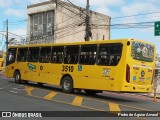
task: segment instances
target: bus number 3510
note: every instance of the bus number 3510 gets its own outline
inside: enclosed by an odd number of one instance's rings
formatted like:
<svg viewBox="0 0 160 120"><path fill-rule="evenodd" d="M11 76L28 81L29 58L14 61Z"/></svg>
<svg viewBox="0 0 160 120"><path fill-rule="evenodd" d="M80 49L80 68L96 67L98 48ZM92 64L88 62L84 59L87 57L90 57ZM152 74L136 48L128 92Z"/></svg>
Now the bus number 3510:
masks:
<svg viewBox="0 0 160 120"><path fill-rule="evenodd" d="M73 72L74 68L73 66L67 66L63 65L62 67L62 71L69 72Z"/></svg>

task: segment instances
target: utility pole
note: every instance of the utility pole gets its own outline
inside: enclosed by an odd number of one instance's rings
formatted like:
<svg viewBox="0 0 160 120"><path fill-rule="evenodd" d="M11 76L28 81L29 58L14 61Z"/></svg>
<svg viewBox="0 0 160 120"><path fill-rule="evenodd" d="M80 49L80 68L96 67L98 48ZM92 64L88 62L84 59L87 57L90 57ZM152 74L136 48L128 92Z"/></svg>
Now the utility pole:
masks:
<svg viewBox="0 0 160 120"><path fill-rule="evenodd" d="M9 44L8 39L8 18L6 21L6 37L5 35L6 39L6 52L4 60L4 65L3 72L5 72L6 65L7 57L8 52L7 54L8 48L8 42Z"/></svg>
<svg viewBox="0 0 160 120"><path fill-rule="evenodd" d="M90 13L89 6L90 8L89 1L90 0L87 0L86 13L86 23L85 36L85 41L89 41L90 39L90 37L92 37L91 29L90 22Z"/></svg>
<svg viewBox="0 0 160 120"><path fill-rule="evenodd" d="M9 44L8 39L8 18L6 21L6 54L8 50L8 42Z"/></svg>

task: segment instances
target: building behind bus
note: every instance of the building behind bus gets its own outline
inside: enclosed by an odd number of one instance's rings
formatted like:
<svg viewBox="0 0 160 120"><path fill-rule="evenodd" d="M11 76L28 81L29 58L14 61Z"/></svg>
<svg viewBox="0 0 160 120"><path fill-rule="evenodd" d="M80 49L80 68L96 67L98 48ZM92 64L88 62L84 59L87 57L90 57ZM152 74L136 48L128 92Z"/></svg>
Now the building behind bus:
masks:
<svg viewBox="0 0 160 120"><path fill-rule="evenodd" d="M27 7L28 12L27 27L27 36L28 34L27 42L31 44L52 43L76 42L81 42L86 40L84 40L85 34L85 28L86 22L85 24L86 13L85 9L81 7L76 6L76 7L71 4L61 1L57 2L59 3L57 4L51 0L49 1L31 5ZM90 11L90 17L92 37L93 40L99 40L110 39L110 17L93 11ZM105 25L103 26L98 26L100 25Z"/></svg>

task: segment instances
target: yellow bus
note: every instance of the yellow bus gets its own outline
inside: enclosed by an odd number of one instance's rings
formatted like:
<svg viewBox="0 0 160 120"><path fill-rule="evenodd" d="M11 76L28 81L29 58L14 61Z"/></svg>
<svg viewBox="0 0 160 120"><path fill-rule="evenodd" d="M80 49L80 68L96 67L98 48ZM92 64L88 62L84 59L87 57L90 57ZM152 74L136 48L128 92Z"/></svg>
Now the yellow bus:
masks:
<svg viewBox="0 0 160 120"><path fill-rule="evenodd" d="M6 72L6 77L11 77L15 79L15 83L26 83L31 80L40 84L47 84L58 85L62 86L63 92L70 93L74 91L75 89L80 90L84 90L86 93L91 94L104 91L127 92L150 92L152 91L155 66L155 46L152 44L144 41L133 39L119 39L115 40L94 41L84 42L53 44L32 45L17 46L13 46L8 49Z"/></svg>
<svg viewBox="0 0 160 120"><path fill-rule="evenodd" d="M3 69L4 59L4 55L5 57L4 51L0 51L0 71L4 70Z"/></svg>

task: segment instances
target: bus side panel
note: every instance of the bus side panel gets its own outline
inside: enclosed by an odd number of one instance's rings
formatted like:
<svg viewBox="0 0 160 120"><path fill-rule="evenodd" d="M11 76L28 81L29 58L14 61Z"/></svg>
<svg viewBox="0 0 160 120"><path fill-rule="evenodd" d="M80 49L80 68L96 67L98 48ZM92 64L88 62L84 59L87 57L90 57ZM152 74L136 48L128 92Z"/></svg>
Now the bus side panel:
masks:
<svg viewBox="0 0 160 120"><path fill-rule="evenodd" d="M28 65L28 63L26 62L17 62L16 69L20 71L22 81L23 80L30 80L30 78L28 77L32 76L32 75L29 70Z"/></svg>
<svg viewBox="0 0 160 120"><path fill-rule="evenodd" d="M0 71L4 70L3 69L3 65L4 61L1 57L0 60Z"/></svg>
<svg viewBox="0 0 160 120"><path fill-rule="evenodd" d="M39 69L37 70L38 72L38 82L39 82L55 85L60 85L60 81L62 76L62 64L58 64L46 63L39 63Z"/></svg>
<svg viewBox="0 0 160 120"><path fill-rule="evenodd" d="M109 66L91 65L78 65L77 71L78 72L73 74L76 74L75 81L75 87L78 88L88 89L103 90L116 91L120 91L122 90L122 86L125 81L125 67L124 67L126 63L125 61L126 59L126 45L123 45L123 51L119 62L117 66ZM125 44L127 44L127 42L122 43Z"/></svg>
<svg viewBox="0 0 160 120"><path fill-rule="evenodd" d="M119 89L119 87L115 86L115 78L116 78L115 71L116 69L114 67L106 66L105 67L94 65L79 65L83 68L82 69L81 71L77 71L74 82L75 88L89 89L102 90L113 90L115 88ZM107 73L103 73L106 71L107 71ZM115 77L113 77L114 75Z"/></svg>

